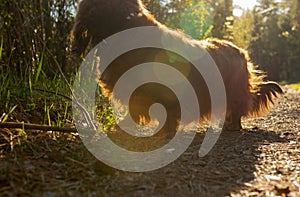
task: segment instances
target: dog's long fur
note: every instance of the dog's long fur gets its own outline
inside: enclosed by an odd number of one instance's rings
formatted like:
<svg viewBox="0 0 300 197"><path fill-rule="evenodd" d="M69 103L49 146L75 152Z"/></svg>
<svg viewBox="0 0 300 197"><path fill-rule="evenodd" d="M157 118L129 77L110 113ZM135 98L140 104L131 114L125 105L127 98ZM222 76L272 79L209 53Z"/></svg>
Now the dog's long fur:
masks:
<svg viewBox="0 0 300 197"><path fill-rule="evenodd" d="M88 45L94 46L106 38L123 30L135 27L146 26L157 26L162 32L166 32L175 37L181 37L183 45L193 46L196 43L207 50L216 63L224 80L227 97L227 112L225 126L226 129L235 130L241 129L241 117L254 116L258 116L265 112L267 112L274 103L274 98L283 93L279 85L274 82L265 82L263 73L252 65L246 51L227 41L212 38L196 42L177 31L171 30L154 19L156 18L146 10L141 0L83 0L79 3L79 7L72 34L73 38L72 50L78 55L85 55ZM124 72L133 66L154 59L159 53L161 62L170 63L165 59L169 59L167 54L159 50L150 48L141 50L132 51L128 54L123 55L113 62L109 69L102 74L102 84L109 94L117 80ZM175 106L177 100L172 97L172 93L166 94L166 90L162 87L149 85L145 86L146 90L136 93L133 102L142 104L136 106L133 110L137 119L142 115L148 114L147 109L150 105L156 102L161 102L169 107L169 115L177 118L180 111ZM199 100L202 118L210 116L211 105L208 90L204 80L197 72L190 72L188 78L194 87ZM187 67L193 69L189 63L177 61L172 65L182 71Z"/></svg>

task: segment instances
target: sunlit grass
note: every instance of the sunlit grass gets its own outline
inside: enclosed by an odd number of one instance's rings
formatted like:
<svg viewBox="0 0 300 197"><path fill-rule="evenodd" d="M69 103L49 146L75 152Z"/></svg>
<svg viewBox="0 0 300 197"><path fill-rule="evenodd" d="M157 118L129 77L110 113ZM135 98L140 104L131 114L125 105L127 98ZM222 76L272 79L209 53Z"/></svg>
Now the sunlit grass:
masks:
<svg viewBox="0 0 300 197"><path fill-rule="evenodd" d="M61 97L58 93L68 96L70 95L70 90L65 82L59 74L51 78L45 75L43 71L43 64L42 57L40 62L33 66L36 72L29 72L26 74L15 74L16 71L1 61L1 57L2 47L0 47L0 110L1 122L18 121L16 122L22 121L32 123L44 124L54 126L62 126L68 123L72 122L71 114L70 101Z"/></svg>
<svg viewBox="0 0 300 197"><path fill-rule="evenodd" d="M70 100L72 97L71 92L66 82L59 73L58 73L50 78L43 72L43 63L41 57L41 61L35 65L35 72L31 72L25 75L16 75L14 70L7 65L0 65L0 122L20 122L40 124L52 126L69 127L74 126L74 122L72 114L72 101ZM116 123L116 122L113 116L112 110L107 99L103 98L99 92L98 94L96 116L101 123L104 131L109 132ZM68 99L61 95L63 95L70 98ZM72 80L68 82L72 85Z"/></svg>
<svg viewBox="0 0 300 197"><path fill-rule="evenodd" d="M291 82L293 83L283 80L285 81L280 81L279 84L283 86L287 85L288 86L293 89L298 90L300 90L300 82L296 83Z"/></svg>
<svg viewBox="0 0 300 197"><path fill-rule="evenodd" d="M300 90L300 83L293 83L295 84L290 84L289 86L294 89L299 90Z"/></svg>
<svg viewBox="0 0 300 197"><path fill-rule="evenodd" d="M58 126L62 126L64 122L68 119L71 121L70 104L71 101L67 100L56 94L57 92L68 96L70 91L62 80L58 79L54 80L48 78L42 75L40 75L39 79L31 77L26 81L15 77L9 70L5 72L1 67L0 76L1 74L0 84L2 84L0 91L1 100L0 105L1 110L0 115L7 114L5 120L6 121L20 121ZM54 93L43 92L43 90L50 91Z"/></svg>

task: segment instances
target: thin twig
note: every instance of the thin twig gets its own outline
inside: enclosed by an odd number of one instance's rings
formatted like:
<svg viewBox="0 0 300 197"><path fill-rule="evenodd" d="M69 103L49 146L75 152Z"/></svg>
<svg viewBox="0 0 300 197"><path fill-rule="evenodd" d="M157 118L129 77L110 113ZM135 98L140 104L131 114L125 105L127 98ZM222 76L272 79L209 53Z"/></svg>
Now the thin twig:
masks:
<svg viewBox="0 0 300 197"><path fill-rule="evenodd" d="M75 128L66 127L50 126L34 124L14 122L7 122L3 123L0 123L0 128L13 128L28 129L33 130L50 131L56 131L64 133L77 133L77 129Z"/></svg>

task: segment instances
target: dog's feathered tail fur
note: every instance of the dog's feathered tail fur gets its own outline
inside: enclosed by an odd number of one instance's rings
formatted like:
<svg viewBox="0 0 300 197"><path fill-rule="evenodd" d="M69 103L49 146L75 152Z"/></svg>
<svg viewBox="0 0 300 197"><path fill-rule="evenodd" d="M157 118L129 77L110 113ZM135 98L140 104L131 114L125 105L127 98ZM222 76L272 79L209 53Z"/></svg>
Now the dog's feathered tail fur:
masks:
<svg viewBox="0 0 300 197"><path fill-rule="evenodd" d="M279 85L277 83L269 81L270 82L263 82L259 84L257 84L258 88L258 91L253 93L253 106L251 110L249 113L250 116L258 116L269 111L270 109L274 104L274 99L280 95L281 94L283 94L283 92Z"/></svg>
<svg viewBox="0 0 300 197"><path fill-rule="evenodd" d="M250 60L248 53L244 50L245 58L247 61L247 68L249 77L248 81L250 87L250 91L252 96L252 105L248 112L246 116L251 117L255 117L260 116L269 111L274 104L275 106L275 99L279 97L283 92L283 91L279 85L275 82L271 81L264 81L266 74L262 71L257 69Z"/></svg>

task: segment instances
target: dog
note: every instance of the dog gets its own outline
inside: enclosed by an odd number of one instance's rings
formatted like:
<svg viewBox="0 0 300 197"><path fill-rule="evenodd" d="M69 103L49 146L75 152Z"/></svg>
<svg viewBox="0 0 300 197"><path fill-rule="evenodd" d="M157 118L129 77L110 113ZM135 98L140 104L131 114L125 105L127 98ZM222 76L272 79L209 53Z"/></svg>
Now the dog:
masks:
<svg viewBox="0 0 300 197"><path fill-rule="evenodd" d="M154 16L147 10L141 0L82 0L79 4L72 33L72 50L78 56L83 56L87 54L88 49L96 45L110 36L127 29L146 26L156 26L162 32L166 32L170 35L176 37L181 37L182 41L182 45L191 46L197 45L202 48L206 49L215 62L219 69L223 79L226 91L227 107L224 130L242 130L241 118L248 117L257 117L268 111L274 104L275 98L284 92L277 83L270 81L265 81L265 74L254 66L251 62L247 52L228 41L215 38L211 38L204 40L196 41L186 36L179 31L170 29L156 20ZM201 116L199 121L210 118L211 112L211 99L209 95L209 91L204 79L193 67L189 62L181 61L170 62L170 52L166 52L161 49L146 48L144 49L134 50L120 56L101 74L100 84L104 89L105 95L113 97L112 89L122 74L134 66L144 62L148 62L158 58L161 63L170 64L181 72L185 72L186 68L190 71L187 77L194 89L198 98L201 111ZM130 107L131 114L136 122L143 123L149 122L148 108L154 103L158 102L165 106L168 115L166 123L162 130L176 130L177 121L180 117L180 110L176 96L170 91L164 87L157 84L148 84L133 93L131 102L135 104ZM177 59L181 59L178 54L173 54Z"/></svg>

